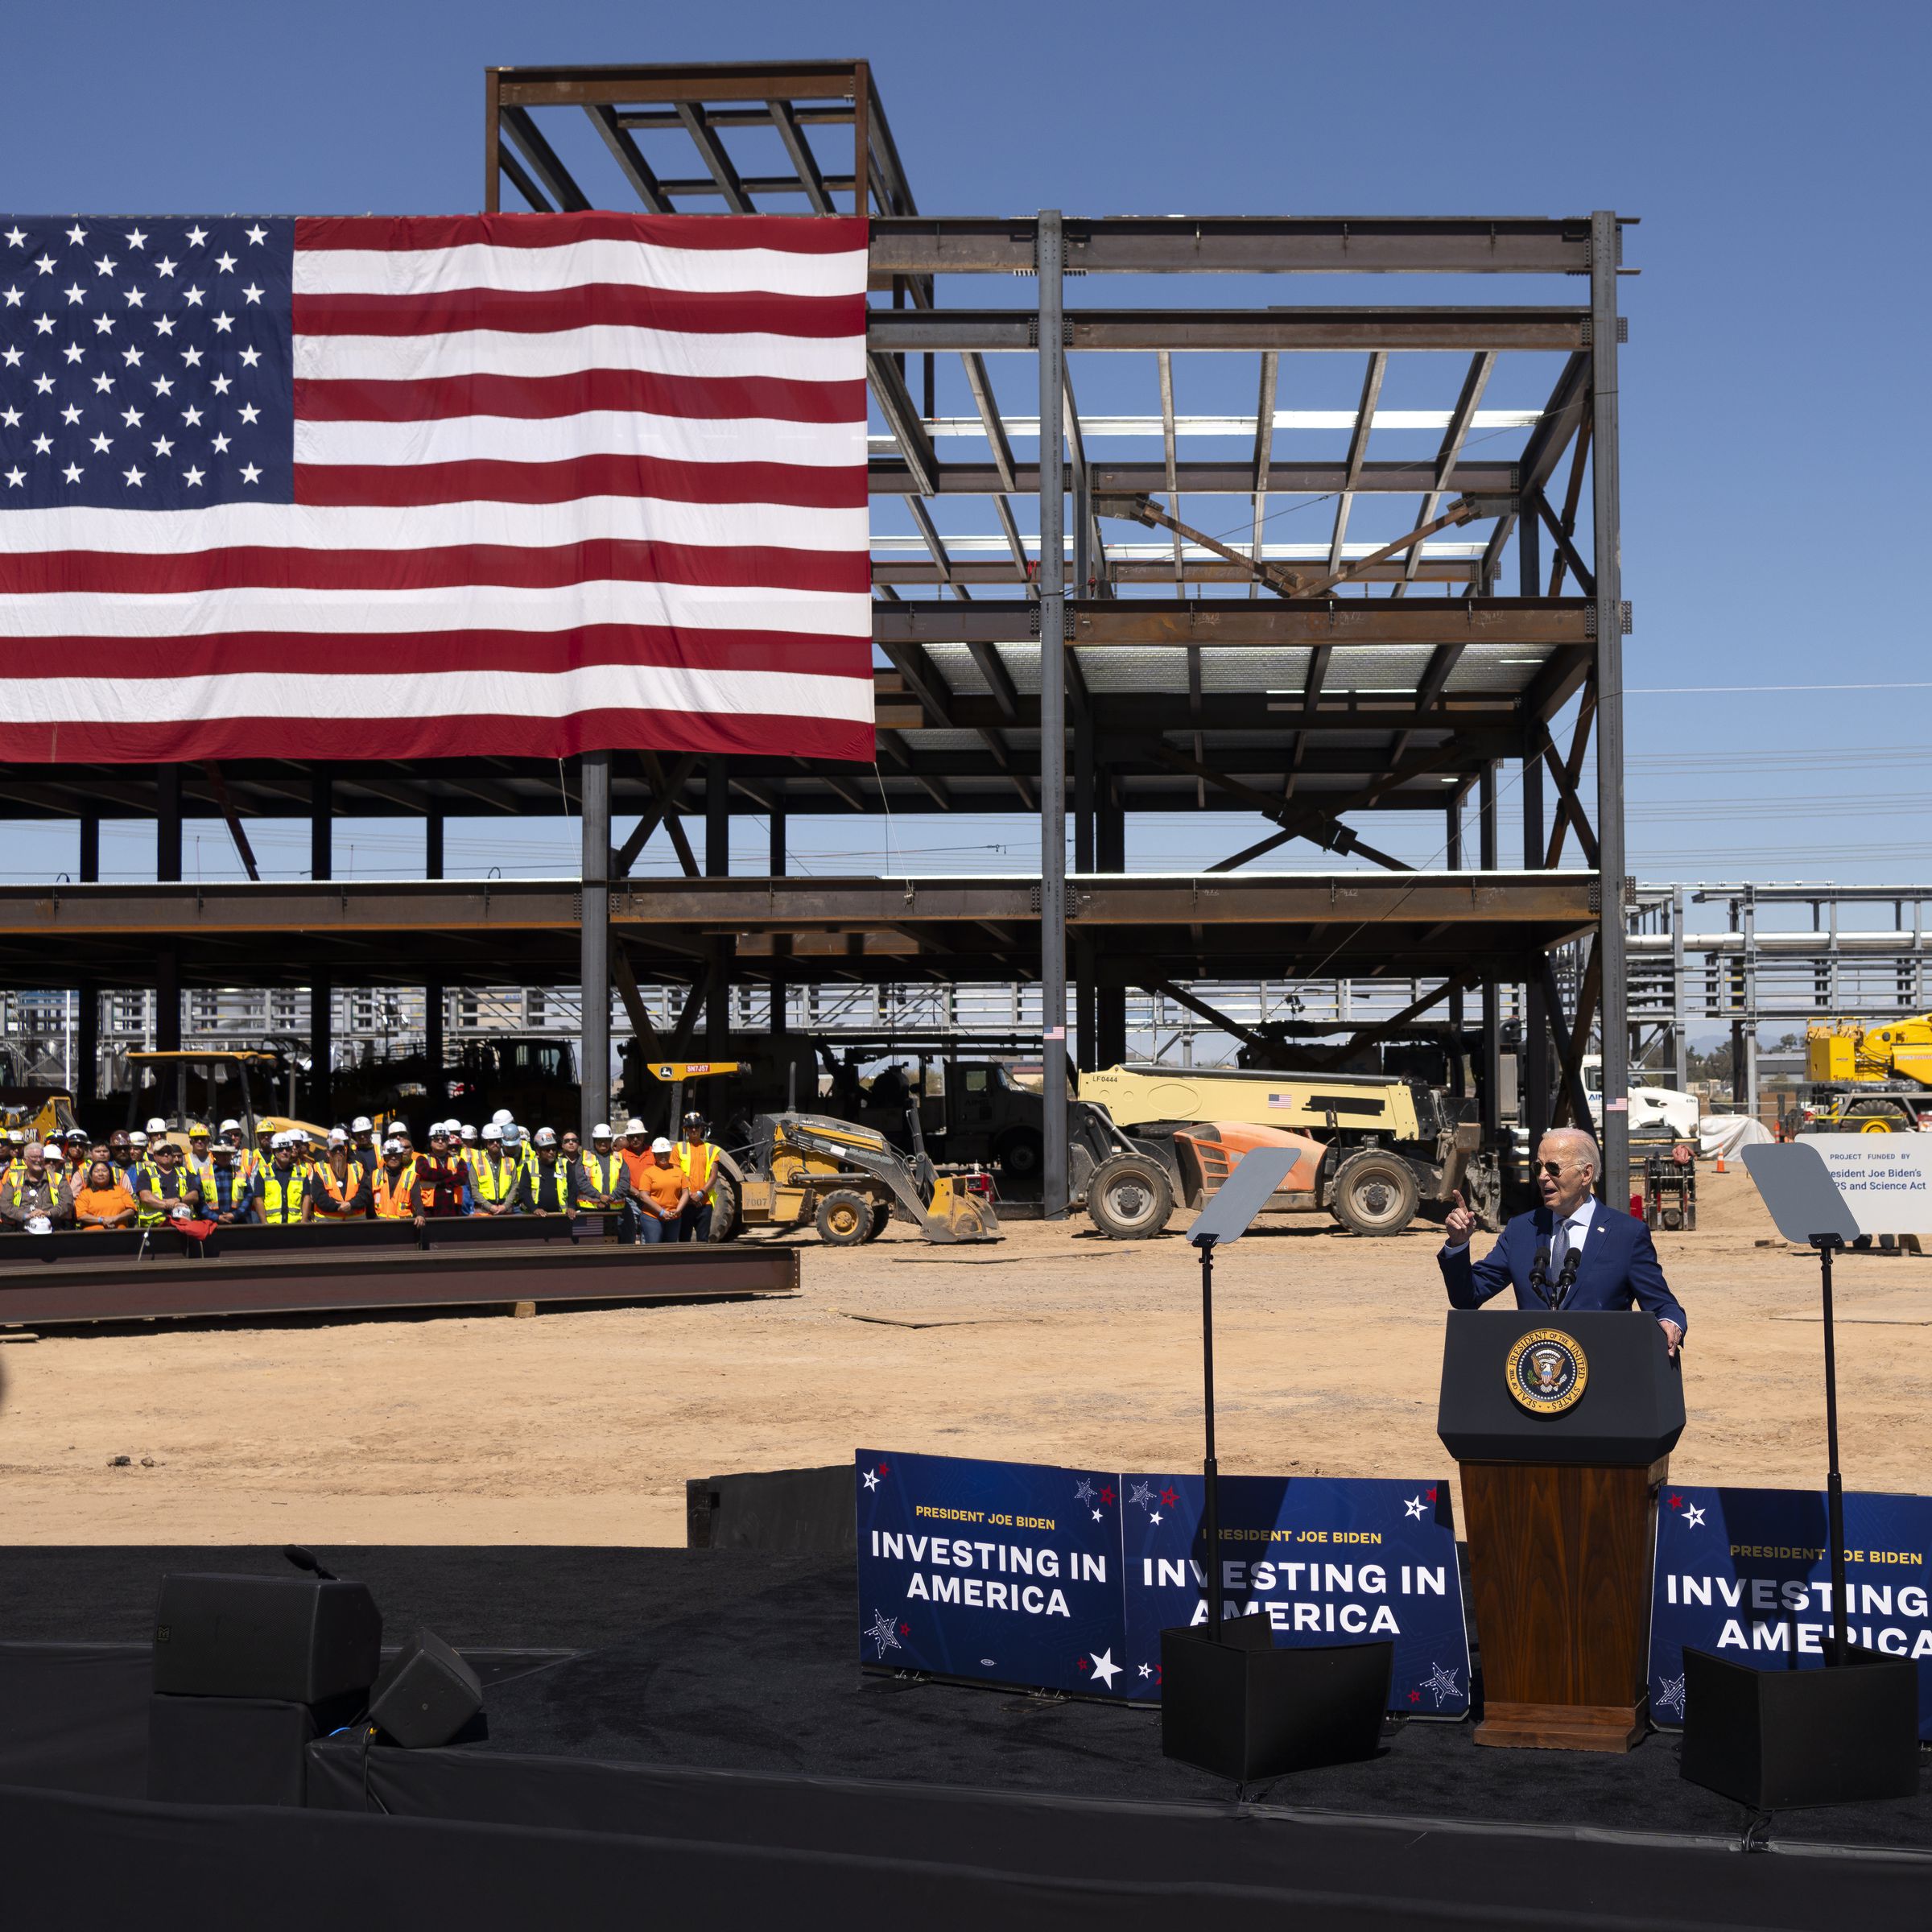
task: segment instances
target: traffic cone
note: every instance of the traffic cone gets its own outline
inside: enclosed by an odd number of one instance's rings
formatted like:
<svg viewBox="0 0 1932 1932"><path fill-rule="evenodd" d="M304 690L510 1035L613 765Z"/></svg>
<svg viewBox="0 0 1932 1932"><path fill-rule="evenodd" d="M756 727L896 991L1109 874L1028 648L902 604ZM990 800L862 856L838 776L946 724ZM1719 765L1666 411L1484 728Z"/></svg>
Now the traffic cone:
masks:
<svg viewBox="0 0 1932 1932"><path fill-rule="evenodd" d="M1723 1174L1727 1171L1724 1157L1720 1150L1717 1156L1715 1170L1715 1174Z"/></svg>

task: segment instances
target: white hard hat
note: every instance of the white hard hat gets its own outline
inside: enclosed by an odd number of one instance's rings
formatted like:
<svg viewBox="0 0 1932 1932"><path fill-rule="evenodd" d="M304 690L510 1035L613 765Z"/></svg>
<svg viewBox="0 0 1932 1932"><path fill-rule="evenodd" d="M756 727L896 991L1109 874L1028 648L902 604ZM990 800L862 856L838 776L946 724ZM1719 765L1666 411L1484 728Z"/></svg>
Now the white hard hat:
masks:
<svg viewBox="0 0 1932 1932"><path fill-rule="evenodd" d="M541 1146L556 1145L557 1137L554 1131L547 1126L538 1129L534 1137L535 1145Z"/></svg>
<svg viewBox="0 0 1932 1932"><path fill-rule="evenodd" d="M278 1131L271 1136L270 1145L272 1150L280 1150L292 1146L291 1137L286 1131Z"/></svg>
<svg viewBox="0 0 1932 1932"><path fill-rule="evenodd" d="M599 1123L592 1126L591 1134L592 1140L613 1137L613 1131L609 1123Z"/></svg>
<svg viewBox="0 0 1932 1932"><path fill-rule="evenodd" d="M384 1142L382 1150L386 1155L391 1153L399 1154L405 1151L404 1144L401 1140L391 1137Z"/></svg>
<svg viewBox="0 0 1932 1932"><path fill-rule="evenodd" d="M328 1143L331 1146L341 1145L345 1146L348 1145L349 1136L347 1131L338 1127L331 1129L328 1137Z"/></svg>
<svg viewBox="0 0 1932 1932"><path fill-rule="evenodd" d="M482 1129L481 1137L485 1142L494 1141L500 1143L502 1138L502 1131L500 1126L493 1123Z"/></svg>
<svg viewBox="0 0 1932 1932"><path fill-rule="evenodd" d="M145 1133L137 1129L130 1132L128 1137L130 1146L144 1147L147 1145L148 1137ZM10 1140L22 1137L15 1134L10 1134Z"/></svg>
<svg viewBox="0 0 1932 1932"><path fill-rule="evenodd" d="M642 1120L634 1117L627 1121L625 1129L625 1137L643 1135L648 1131Z"/></svg>
<svg viewBox="0 0 1932 1932"><path fill-rule="evenodd" d="M218 1129L219 1133L225 1135L231 1132L238 1133L242 1131L241 1122L237 1120L231 1118L222 1120Z"/></svg>
<svg viewBox="0 0 1932 1932"><path fill-rule="evenodd" d="M350 1131L353 1133L373 1133L374 1123L368 1116L357 1116L352 1121Z"/></svg>
<svg viewBox="0 0 1932 1932"><path fill-rule="evenodd" d="M496 1110L492 1117L492 1123L500 1126L510 1124L514 1121L514 1116L510 1110L505 1108Z"/></svg>
<svg viewBox="0 0 1932 1932"><path fill-rule="evenodd" d="M147 1121L146 1131L151 1136L167 1133L167 1123L164 1118L155 1116Z"/></svg>
<svg viewBox="0 0 1932 1932"><path fill-rule="evenodd" d="M650 1150L654 1153L666 1153L674 1151L671 1140L661 1136L653 1141Z"/></svg>
<svg viewBox="0 0 1932 1932"><path fill-rule="evenodd" d="M462 1124L459 1130L460 1138L468 1141L474 1141L477 1137L477 1129L473 1124Z"/></svg>
<svg viewBox="0 0 1932 1932"><path fill-rule="evenodd" d="M51 1220L44 1215L35 1215L30 1217L25 1224L25 1231L33 1235L42 1235L52 1233L52 1228Z"/></svg>

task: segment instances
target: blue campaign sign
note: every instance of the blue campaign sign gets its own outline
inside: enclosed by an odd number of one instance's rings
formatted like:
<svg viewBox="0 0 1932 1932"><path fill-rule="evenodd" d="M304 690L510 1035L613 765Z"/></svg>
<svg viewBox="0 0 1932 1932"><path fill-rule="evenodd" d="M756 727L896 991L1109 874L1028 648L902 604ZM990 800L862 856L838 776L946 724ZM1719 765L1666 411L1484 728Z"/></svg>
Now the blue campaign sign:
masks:
<svg viewBox="0 0 1932 1932"><path fill-rule="evenodd" d="M856 1465L861 1657L866 1665L1123 1699L1127 1694L1120 1561L1121 1510L1118 1475L1028 1464L859 1451Z"/></svg>
<svg viewBox="0 0 1932 1932"><path fill-rule="evenodd" d="M1382 1480L1222 1476L1219 1486L1225 1613L1267 1615L1278 1645L1312 1646L1386 1637L1395 1647L1389 1708L1412 1715L1461 1719L1469 1710L1470 1662L1447 1484ZM1160 1630L1206 1620L1202 1476L1127 1475L1123 1479L1127 1653L1134 1698L1158 1698Z"/></svg>
<svg viewBox="0 0 1932 1932"><path fill-rule="evenodd" d="M1832 1624L1826 1495L1800 1490L1678 1487L1665 1490L1659 1507L1649 1671L1652 1718L1661 1724L1682 1724L1684 1715L1684 1649L1692 1648L1772 1670L1821 1666ZM1905 1495L1847 1493L1845 1499L1847 1616L1852 1641L1867 1649L1918 1660L1920 1686L1920 1737L1932 1738L1932 1499Z"/></svg>

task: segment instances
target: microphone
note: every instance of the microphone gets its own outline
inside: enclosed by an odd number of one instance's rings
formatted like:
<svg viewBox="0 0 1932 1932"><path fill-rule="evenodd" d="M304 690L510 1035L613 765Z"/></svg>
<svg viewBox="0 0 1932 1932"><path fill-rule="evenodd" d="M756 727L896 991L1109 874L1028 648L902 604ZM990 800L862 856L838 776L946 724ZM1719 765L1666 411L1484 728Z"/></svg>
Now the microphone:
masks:
<svg viewBox="0 0 1932 1932"><path fill-rule="evenodd" d="M1550 1244L1545 1243L1539 1248L1529 1275L1530 1285L1546 1306L1553 1306L1548 1291L1547 1273L1550 1256Z"/></svg>
<svg viewBox="0 0 1932 1932"><path fill-rule="evenodd" d="M321 1580L339 1580L332 1571L325 1567L312 1552L303 1547L291 1544L285 1546L283 1553L285 1558L298 1569L314 1575Z"/></svg>
<svg viewBox="0 0 1932 1932"><path fill-rule="evenodd" d="M1551 1305L1558 1310L1564 1306L1573 1287L1578 1269L1580 1252L1573 1246L1567 1253L1559 1274L1555 1299Z"/></svg>

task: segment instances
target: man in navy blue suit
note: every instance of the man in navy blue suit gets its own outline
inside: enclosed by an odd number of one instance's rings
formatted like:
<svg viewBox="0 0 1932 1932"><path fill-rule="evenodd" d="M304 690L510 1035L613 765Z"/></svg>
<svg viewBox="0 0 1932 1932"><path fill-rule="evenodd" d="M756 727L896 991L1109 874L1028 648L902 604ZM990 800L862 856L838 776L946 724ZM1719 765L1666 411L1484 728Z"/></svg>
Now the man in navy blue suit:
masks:
<svg viewBox="0 0 1932 1932"><path fill-rule="evenodd" d="M1687 1327L1687 1317L1667 1286L1648 1229L1634 1216L1606 1208L1591 1192L1602 1162L1594 1138L1575 1129L1553 1129L1544 1135L1537 1149L1536 1177L1543 1205L1509 1222L1488 1255L1472 1265L1468 1245L1476 1222L1459 1193L1445 1222L1447 1241L1438 1258L1452 1306L1472 1309L1513 1285L1519 1308L1618 1311L1637 1306L1657 1317L1674 1356Z"/></svg>

